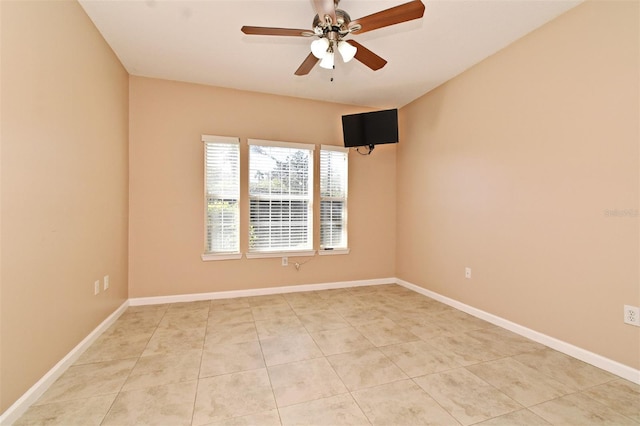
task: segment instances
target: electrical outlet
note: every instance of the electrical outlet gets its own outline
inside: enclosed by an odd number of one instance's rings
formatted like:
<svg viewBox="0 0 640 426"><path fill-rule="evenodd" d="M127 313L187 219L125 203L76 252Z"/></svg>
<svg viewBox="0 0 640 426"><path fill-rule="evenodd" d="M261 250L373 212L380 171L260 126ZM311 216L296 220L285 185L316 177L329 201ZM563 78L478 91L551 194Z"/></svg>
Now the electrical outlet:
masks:
<svg viewBox="0 0 640 426"><path fill-rule="evenodd" d="M640 308L628 305L624 305L624 323L636 326L640 326Z"/></svg>
<svg viewBox="0 0 640 426"><path fill-rule="evenodd" d="M99 294L100 290L100 281L98 280L97 279L94 283L94 295L95 295Z"/></svg>
<svg viewBox="0 0 640 426"><path fill-rule="evenodd" d="M103 279L103 290L107 290L109 287L109 275L105 275Z"/></svg>
<svg viewBox="0 0 640 426"><path fill-rule="evenodd" d="M283 267L288 266L288 257L282 257L282 265Z"/></svg>
<svg viewBox="0 0 640 426"><path fill-rule="evenodd" d="M471 279L471 268L469 267L465 267L465 279Z"/></svg>

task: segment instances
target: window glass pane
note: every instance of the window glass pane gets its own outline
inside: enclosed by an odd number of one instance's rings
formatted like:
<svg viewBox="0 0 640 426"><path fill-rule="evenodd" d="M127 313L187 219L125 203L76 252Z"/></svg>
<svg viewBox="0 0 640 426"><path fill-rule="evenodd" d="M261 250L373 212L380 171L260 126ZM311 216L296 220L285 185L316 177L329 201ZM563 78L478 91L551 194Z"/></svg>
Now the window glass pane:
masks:
<svg viewBox="0 0 640 426"><path fill-rule="evenodd" d="M239 249L239 217L238 200L208 198L207 213L207 242L208 252L228 252L233 251L237 252Z"/></svg>
<svg viewBox="0 0 640 426"><path fill-rule="evenodd" d="M307 250L312 248L312 216L311 212L312 200L312 150L274 146L250 145L249 156L249 196L250 200L249 213L250 218L249 251L268 251Z"/></svg>
<svg viewBox="0 0 640 426"><path fill-rule="evenodd" d="M347 242L347 201L348 151L321 150L320 158L320 188L321 192L320 219L320 242L321 248L347 248Z"/></svg>
<svg viewBox="0 0 640 426"><path fill-rule="evenodd" d="M310 192L310 183L309 168L311 151L278 147L267 147L256 145L250 145L250 174L249 189L251 195L264 194L278 194L307 196Z"/></svg>
<svg viewBox="0 0 640 426"><path fill-rule="evenodd" d="M322 197L335 197L346 198L347 167L348 162L346 152L321 150L321 171L320 188Z"/></svg>
<svg viewBox="0 0 640 426"><path fill-rule="evenodd" d="M343 201L321 201L321 240L323 247L335 248L340 247L346 247L343 243L344 219L344 208L345 206Z"/></svg>
<svg viewBox="0 0 640 426"><path fill-rule="evenodd" d="M239 194L239 163L238 159L239 153L239 145L218 143L206 143L206 189L208 194L214 194L217 196L230 196L237 198Z"/></svg>
<svg viewBox="0 0 640 426"><path fill-rule="evenodd" d="M205 142L205 192L206 222L205 251L209 253L228 252L239 252L239 143L230 143Z"/></svg>

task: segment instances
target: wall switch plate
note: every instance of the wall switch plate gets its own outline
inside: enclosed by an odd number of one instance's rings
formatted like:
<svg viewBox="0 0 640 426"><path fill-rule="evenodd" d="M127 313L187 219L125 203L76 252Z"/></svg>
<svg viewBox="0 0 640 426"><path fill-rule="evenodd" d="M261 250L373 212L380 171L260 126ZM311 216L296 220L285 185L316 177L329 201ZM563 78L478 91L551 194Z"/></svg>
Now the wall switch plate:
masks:
<svg viewBox="0 0 640 426"><path fill-rule="evenodd" d="M640 308L638 307L628 305L624 305L624 323L636 326L640 326Z"/></svg>
<svg viewBox="0 0 640 426"><path fill-rule="evenodd" d="M100 290L100 281L98 280L97 279L94 283L94 295L95 295L99 294Z"/></svg>
<svg viewBox="0 0 640 426"><path fill-rule="evenodd" d="M109 275L105 275L103 279L103 290L107 290L108 289L110 284L109 281Z"/></svg>
<svg viewBox="0 0 640 426"><path fill-rule="evenodd" d="M288 266L288 257L282 257L282 264L283 268L284 266Z"/></svg>
<svg viewBox="0 0 640 426"><path fill-rule="evenodd" d="M471 279L471 268L469 267L465 267L465 278L467 279Z"/></svg>

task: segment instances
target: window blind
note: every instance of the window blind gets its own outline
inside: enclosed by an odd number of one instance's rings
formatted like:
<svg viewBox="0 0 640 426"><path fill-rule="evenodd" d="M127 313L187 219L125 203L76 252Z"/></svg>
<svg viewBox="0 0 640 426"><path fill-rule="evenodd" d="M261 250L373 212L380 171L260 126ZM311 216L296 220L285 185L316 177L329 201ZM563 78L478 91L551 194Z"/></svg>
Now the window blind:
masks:
<svg viewBox="0 0 640 426"><path fill-rule="evenodd" d="M347 207L348 173L348 150L340 147L322 145L320 153L320 249L340 249L347 248Z"/></svg>
<svg viewBox="0 0 640 426"><path fill-rule="evenodd" d="M205 216L206 230L205 253L239 253L239 197L240 175L239 170L240 166L239 139L233 138L203 135L202 139L205 147Z"/></svg>
<svg viewBox="0 0 640 426"><path fill-rule="evenodd" d="M313 146L309 145L267 141L249 140L249 214L250 218L249 235L249 252L263 252L308 250L312 249L313 223L312 203L313 199Z"/></svg>

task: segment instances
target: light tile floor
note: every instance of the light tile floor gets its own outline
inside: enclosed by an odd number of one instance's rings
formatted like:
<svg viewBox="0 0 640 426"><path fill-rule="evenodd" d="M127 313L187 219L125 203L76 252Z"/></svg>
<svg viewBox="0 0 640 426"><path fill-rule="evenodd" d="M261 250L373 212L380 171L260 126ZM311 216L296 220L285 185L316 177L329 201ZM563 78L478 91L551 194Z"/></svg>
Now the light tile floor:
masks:
<svg viewBox="0 0 640 426"><path fill-rule="evenodd" d="M367 425L472 425L584 425L589 424L640 425L640 386L608 373L399 286L377 286L129 308L29 410L16 424L103 425Z"/></svg>

